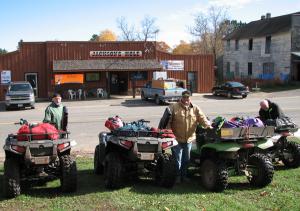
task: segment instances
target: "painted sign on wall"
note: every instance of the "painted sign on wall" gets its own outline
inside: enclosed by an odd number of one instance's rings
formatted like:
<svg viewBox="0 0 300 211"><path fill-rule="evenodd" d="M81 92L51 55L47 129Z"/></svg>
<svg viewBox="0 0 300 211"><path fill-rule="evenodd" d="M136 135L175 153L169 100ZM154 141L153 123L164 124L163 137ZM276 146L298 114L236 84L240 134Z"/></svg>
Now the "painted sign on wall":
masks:
<svg viewBox="0 0 300 211"><path fill-rule="evenodd" d="M142 57L142 51L90 51L90 57L109 57L122 58L138 57Z"/></svg>
<svg viewBox="0 0 300 211"><path fill-rule="evenodd" d="M2 70L1 73L1 84L7 84L11 82L11 71L9 70Z"/></svg>
<svg viewBox="0 0 300 211"><path fill-rule="evenodd" d="M54 78L55 80L55 85L57 85L69 83L83 83L84 81L84 75L82 74L55 74Z"/></svg>
<svg viewBox="0 0 300 211"><path fill-rule="evenodd" d="M175 71L184 71L184 60L164 60L160 61L160 63L162 66L164 70Z"/></svg>

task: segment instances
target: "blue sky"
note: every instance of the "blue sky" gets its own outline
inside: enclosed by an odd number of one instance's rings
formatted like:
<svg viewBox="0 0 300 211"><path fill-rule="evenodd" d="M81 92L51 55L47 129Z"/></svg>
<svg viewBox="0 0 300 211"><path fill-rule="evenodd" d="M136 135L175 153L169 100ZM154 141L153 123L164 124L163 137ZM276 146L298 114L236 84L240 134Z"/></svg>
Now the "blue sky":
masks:
<svg viewBox="0 0 300 211"><path fill-rule="evenodd" d="M228 7L228 14L230 18L247 22L260 19L261 15L270 12L272 17L300 11L300 0L197 0L150 0L146 1L128 0L122 0L118 1L114 0L105 1L97 0L0 0L0 48L4 48L9 51L16 50L19 41L46 41L54 40L65 41L88 41L94 33L99 34L101 30L109 29L120 35L116 22L117 18L122 16L126 17L129 23L139 25L142 19L147 15L156 18L156 23L160 30L156 40L164 41L172 47L179 44L180 40L190 41L194 38L189 34L187 27L192 25L195 14L206 11L212 5Z"/></svg>

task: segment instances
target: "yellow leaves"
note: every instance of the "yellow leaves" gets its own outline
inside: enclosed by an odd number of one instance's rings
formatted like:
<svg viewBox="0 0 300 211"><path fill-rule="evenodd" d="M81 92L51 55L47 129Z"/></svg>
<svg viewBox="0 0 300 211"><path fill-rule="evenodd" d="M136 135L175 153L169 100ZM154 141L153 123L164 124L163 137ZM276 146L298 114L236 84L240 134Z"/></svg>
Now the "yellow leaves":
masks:
<svg viewBox="0 0 300 211"><path fill-rule="evenodd" d="M117 37L115 33L110 30L106 29L106 30L101 31L99 35L96 40L97 42L104 41L116 41L117 39Z"/></svg>
<svg viewBox="0 0 300 211"><path fill-rule="evenodd" d="M191 54L193 53L193 49L191 45L191 44L188 43L182 40L181 40L179 45L176 46L173 51L173 54Z"/></svg>

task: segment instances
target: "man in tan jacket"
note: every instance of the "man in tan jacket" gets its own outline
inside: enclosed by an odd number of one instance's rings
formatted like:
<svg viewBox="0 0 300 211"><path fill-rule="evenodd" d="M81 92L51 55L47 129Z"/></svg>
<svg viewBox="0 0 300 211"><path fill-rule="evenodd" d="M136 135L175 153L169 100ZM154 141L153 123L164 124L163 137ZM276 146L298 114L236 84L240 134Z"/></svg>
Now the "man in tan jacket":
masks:
<svg viewBox="0 0 300 211"><path fill-rule="evenodd" d="M178 142L178 145L172 148L172 153L176 160L178 175L176 183L188 181L187 177L187 170L190 158L190 153L193 141L195 141L196 137L195 131L198 124L200 124L206 128L211 128L210 123L199 107L191 103L190 97L191 93L189 91L185 91L182 93L182 97L180 101L170 106L171 115L168 124L167 128L172 129L175 136Z"/></svg>

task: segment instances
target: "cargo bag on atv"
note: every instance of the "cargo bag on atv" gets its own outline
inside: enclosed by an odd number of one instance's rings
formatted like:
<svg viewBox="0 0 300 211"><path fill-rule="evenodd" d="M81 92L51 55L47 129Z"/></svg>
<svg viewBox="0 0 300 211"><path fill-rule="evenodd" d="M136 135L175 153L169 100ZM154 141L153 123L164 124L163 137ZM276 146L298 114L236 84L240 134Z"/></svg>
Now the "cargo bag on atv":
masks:
<svg viewBox="0 0 300 211"><path fill-rule="evenodd" d="M57 129L52 125L48 123L42 123L35 126L27 125L29 124L22 125L18 131L17 136L17 140L20 141L28 141L30 138L31 136L31 140L42 140L46 139L51 140L57 140L59 137L59 133Z"/></svg>

